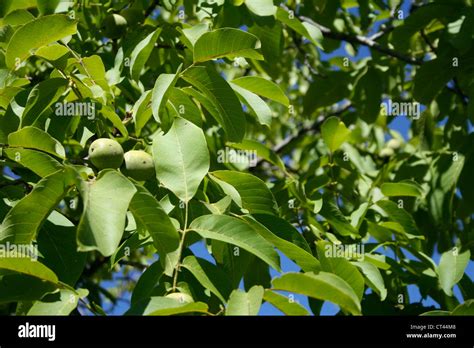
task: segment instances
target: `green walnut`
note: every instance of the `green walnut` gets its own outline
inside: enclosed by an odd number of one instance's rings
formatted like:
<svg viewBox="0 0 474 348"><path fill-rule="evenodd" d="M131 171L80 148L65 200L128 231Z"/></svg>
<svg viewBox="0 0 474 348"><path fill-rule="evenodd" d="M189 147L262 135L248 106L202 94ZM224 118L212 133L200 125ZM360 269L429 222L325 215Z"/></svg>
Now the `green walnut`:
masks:
<svg viewBox="0 0 474 348"><path fill-rule="evenodd" d="M395 150L399 149L401 146L402 145L400 140L396 139L390 139L387 143L386 145L387 147L392 149Z"/></svg>
<svg viewBox="0 0 474 348"><path fill-rule="evenodd" d="M89 149L89 159L96 168L100 170L109 168L113 169L117 169L122 165L124 157L124 152L121 146L117 141L110 139L105 138L101 138L94 141L91 145Z"/></svg>
<svg viewBox="0 0 474 348"><path fill-rule="evenodd" d="M177 293L171 293L165 296L165 297L174 299L178 301L183 304L193 303L194 302L193 298L189 295L184 293L180 293L176 292Z"/></svg>
<svg viewBox="0 0 474 348"><path fill-rule="evenodd" d="M392 148L386 147L381 150L379 154L381 158L386 158L390 157L394 155L394 150Z"/></svg>
<svg viewBox="0 0 474 348"><path fill-rule="evenodd" d="M151 155L144 151L138 150L132 150L125 153L124 158L125 162L122 171L124 174L138 181L145 181L152 178L155 174L155 171L153 159Z"/></svg>
<svg viewBox="0 0 474 348"><path fill-rule="evenodd" d="M116 39L122 37L125 33L127 29L127 20L122 16L118 14L110 14L104 19L102 23L102 28L103 34L107 37L112 39Z"/></svg>

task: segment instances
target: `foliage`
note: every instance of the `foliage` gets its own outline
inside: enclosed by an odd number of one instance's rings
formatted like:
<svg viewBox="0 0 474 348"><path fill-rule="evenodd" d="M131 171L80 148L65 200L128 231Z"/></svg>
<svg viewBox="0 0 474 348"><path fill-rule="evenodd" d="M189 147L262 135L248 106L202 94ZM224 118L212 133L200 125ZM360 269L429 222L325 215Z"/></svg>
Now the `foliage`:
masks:
<svg viewBox="0 0 474 348"><path fill-rule="evenodd" d="M26 315L102 314L113 311L105 306L132 294L126 315L257 315L265 303L288 315L319 315L324 301L337 305L342 315L401 314L474 315L472 275L466 273L474 253L473 133L474 111L474 10L472 0L304 0L184 0L94 0L52 1L21 0L0 2L0 222L0 313ZM119 147L112 168L99 170L88 157L91 143L102 138L115 140ZM5 254L5 247L36 245L38 261L30 254ZM415 303L407 288L414 287L437 304ZM399 126L405 122L410 128L406 138ZM108 157L105 144L100 155Z"/></svg>

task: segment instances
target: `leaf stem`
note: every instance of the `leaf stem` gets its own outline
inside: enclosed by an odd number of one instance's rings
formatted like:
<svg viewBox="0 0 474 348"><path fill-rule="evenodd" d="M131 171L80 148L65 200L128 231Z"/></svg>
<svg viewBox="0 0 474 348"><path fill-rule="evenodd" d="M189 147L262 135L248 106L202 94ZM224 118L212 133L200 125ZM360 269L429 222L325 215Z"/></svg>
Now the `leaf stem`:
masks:
<svg viewBox="0 0 474 348"><path fill-rule="evenodd" d="M184 227L182 231L182 234L178 250L178 261L175 267L173 277L173 283L172 292L175 292L177 287L178 276L181 265L181 259L184 247L185 236L186 236L188 225L188 215L189 217L188 210L188 202L186 202L185 205L185 216Z"/></svg>

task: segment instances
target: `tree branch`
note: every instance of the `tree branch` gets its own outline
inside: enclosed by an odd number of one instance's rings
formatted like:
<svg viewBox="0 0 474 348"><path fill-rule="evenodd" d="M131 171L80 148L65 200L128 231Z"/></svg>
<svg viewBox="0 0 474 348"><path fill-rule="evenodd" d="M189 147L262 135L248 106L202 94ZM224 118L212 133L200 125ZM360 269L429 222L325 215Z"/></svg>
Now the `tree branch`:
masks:
<svg viewBox="0 0 474 348"><path fill-rule="evenodd" d="M395 27L391 24L393 23L389 23L388 25L383 24L380 31L372 35L369 39L373 41L376 41L385 35L389 33L395 29Z"/></svg>
<svg viewBox="0 0 474 348"><path fill-rule="evenodd" d="M335 32L328 28L315 22L311 19L304 16L299 16L300 20L305 21L319 28L321 31L324 37L331 39L344 41L355 44L359 44L370 48L379 52L390 56L396 58L409 64L418 65L422 65L422 60L409 56L403 54L387 47L382 46L377 42L370 38L364 36L358 35L354 36L346 33Z"/></svg>
<svg viewBox="0 0 474 348"><path fill-rule="evenodd" d="M273 152L280 153L289 143L298 138L306 134L306 133L317 132L322 124L328 117L332 116L336 116L340 115L349 109L353 105L349 102L346 102L341 105L332 111L324 115L320 115L315 122L308 126L300 128L296 134L287 137L279 143L273 147Z"/></svg>
<svg viewBox="0 0 474 348"><path fill-rule="evenodd" d="M306 127L301 127L296 134L289 135L284 139L273 147L271 150L278 154L282 152L286 146L287 146L293 141L306 134L306 133L317 132L320 128L323 122L330 116L337 116L348 110L352 105L350 102L346 102L330 112L325 115L321 115L310 125ZM257 162L256 167L266 160L260 158Z"/></svg>

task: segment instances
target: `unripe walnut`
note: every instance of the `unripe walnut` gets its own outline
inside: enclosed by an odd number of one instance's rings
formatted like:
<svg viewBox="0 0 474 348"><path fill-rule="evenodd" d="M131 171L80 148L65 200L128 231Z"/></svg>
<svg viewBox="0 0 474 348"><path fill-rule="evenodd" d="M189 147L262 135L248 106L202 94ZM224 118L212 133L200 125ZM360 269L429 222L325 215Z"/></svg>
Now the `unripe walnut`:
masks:
<svg viewBox="0 0 474 348"><path fill-rule="evenodd" d="M124 152L120 144L116 141L111 139L106 138L102 138L94 141L91 145L89 149L89 159L96 168L100 170L109 168L116 169L120 167L123 161L124 157Z"/></svg>
<svg viewBox="0 0 474 348"><path fill-rule="evenodd" d="M125 153L124 158L125 159L124 164L122 168L122 172L126 175L138 181L145 181L152 178L155 174L155 171L153 159L151 155L144 151L138 150L132 150Z"/></svg>

